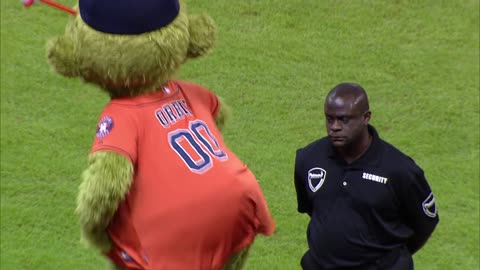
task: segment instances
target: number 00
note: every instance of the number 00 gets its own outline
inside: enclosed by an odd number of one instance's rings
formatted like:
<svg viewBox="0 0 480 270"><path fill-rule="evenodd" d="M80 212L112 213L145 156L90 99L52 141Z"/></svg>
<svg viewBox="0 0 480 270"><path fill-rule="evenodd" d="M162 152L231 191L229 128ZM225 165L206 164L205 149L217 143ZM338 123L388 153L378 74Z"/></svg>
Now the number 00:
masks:
<svg viewBox="0 0 480 270"><path fill-rule="evenodd" d="M213 165L212 158L224 161L228 159L227 155L220 147L217 140L210 131L206 123L200 120L196 120L189 123L189 129L178 129L169 133L168 138L171 147L179 156L190 170L196 173L201 174L209 170ZM198 156L196 159L189 154L187 147L190 148L190 153L195 152Z"/></svg>

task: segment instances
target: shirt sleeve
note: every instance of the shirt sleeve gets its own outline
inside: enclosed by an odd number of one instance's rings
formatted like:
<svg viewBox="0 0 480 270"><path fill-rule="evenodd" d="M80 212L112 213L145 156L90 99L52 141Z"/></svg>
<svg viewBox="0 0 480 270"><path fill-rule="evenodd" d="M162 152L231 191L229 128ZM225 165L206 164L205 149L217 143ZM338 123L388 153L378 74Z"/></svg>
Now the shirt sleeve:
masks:
<svg viewBox="0 0 480 270"><path fill-rule="evenodd" d="M112 151L124 155L129 158L133 165L136 163L137 155L137 128L131 112L119 106L108 105L100 115L97 125L93 145L91 151L93 153L99 151Z"/></svg>
<svg viewBox="0 0 480 270"><path fill-rule="evenodd" d="M208 108L212 116L215 117L217 114L220 108L220 103L218 98L216 94L215 94L211 91L199 85L189 82L182 82L184 81L180 82L180 86L185 89L191 93L195 101L201 103Z"/></svg>
<svg viewBox="0 0 480 270"><path fill-rule="evenodd" d="M268 208L267 204L260 187L258 183L254 182L255 186L254 199L256 207L256 214L255 212L256 219L255 224L256 222L257 232L268 236L272 235L275 229L275 223L272 217Z"/></svg>
<svg viewBox="0 0 480 270"><path fill-rule="evenodd" d="M409 250L413 253L417 251L427 240L434 230L439 220L435 199L434 195L424 175L424 171L412 162L410 167L405 173L401 183L403 184L399 188L400 193L399 196L401 204L401 210L408 226L414 231L414 235L409 240Z"/></svg>
<svg viewBox="0 0 480 270"><path fill-rule="evenodd" d="M301 156L301 148L296 153L295 165L294 174L294 181L296 193L297 201L297 208L298 212L302 213L306 213L310 215L312 214L312 207L311 202L308 195L303 169L303 164Z"/></svg>

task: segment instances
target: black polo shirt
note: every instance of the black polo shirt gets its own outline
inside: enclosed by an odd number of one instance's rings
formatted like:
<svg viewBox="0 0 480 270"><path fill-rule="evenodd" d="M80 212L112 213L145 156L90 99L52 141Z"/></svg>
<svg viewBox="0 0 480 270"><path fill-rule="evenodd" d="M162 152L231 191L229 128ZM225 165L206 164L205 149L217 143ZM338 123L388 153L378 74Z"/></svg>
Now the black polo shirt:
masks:
<svg viewBox="0 0 480 270"><path fill-rule="evenodd" d="M295 165L295 183L299 212L309 214L311 218L307 232L309 252L318 265L319 269L359 266L382 257L390 251L406 245L407 241L417 233L429 237L438 222L438 217L433 194L424 176L422 169L417 166L413 160L379 137L375 129L369 125L369 131L373 137L372 143L366 153L358 160L349 164L339 157L327 136L297 151Z"/></svg>

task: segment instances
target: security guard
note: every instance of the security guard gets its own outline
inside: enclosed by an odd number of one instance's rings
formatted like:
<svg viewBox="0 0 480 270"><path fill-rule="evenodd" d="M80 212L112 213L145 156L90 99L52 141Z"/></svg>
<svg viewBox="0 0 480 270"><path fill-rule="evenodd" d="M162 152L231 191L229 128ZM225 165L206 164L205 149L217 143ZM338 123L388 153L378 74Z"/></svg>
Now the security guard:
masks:
<svg viewBox="0 0 480 270"><path fill-rule="evenodd" d="M373 126L369 125L371 114L366 93L360 85L351 83L342 83L333 88L327 96L324 108L328 136L318 140L297 151L295 165L295 183L299 212L308 214L311 218L307 231L309 249L302 258L301 265L304 270L408 270L413 269L412 255L421 248L430 236L439 221L433 194L421 170L412 159L381 139Z"/></svg>

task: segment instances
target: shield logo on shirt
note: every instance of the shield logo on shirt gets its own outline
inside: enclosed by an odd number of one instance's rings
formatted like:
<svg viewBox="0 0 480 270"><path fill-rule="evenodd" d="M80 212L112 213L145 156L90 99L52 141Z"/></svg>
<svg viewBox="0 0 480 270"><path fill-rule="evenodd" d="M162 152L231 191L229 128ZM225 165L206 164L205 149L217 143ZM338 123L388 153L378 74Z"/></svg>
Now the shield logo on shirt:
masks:
<svg viewBox="0 0 480 270"><path fill-rule="evenodd" d="M308 180L309 188L313 191L311 192L316 192L323 184L325 180L326 176L326 172L323 168L316 167L311 169L308 172Z"/></svg>

